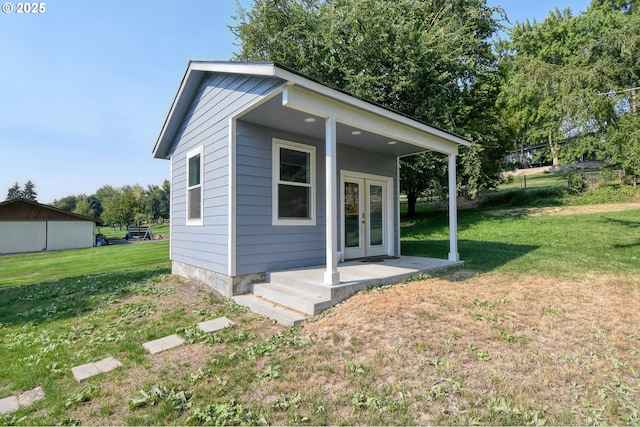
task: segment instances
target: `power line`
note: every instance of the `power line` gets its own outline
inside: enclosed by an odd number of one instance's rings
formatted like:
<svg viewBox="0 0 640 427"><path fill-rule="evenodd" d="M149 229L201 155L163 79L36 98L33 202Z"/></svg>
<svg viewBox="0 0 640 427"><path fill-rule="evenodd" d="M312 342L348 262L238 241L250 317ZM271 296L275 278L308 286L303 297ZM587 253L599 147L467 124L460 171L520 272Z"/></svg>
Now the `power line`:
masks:
<svg viewBox="0 0 640 427"><path fill-rule="evenodd" d="M620 90L615 91L611 90L607 92L599 92L598 95L601 96L605 96L616 95L628 92L635 92L635 91L640 89L640 87L634 87L632 88Z"/></svg>

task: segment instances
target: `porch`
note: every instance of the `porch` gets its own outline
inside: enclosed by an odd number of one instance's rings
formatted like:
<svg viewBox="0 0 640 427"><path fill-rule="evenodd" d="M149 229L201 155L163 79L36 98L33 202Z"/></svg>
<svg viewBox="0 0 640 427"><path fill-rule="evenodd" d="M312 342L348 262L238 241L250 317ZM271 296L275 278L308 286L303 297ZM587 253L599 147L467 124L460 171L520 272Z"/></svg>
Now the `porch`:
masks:
<svg viewBox="0 0 640 427"><path fill-rule="evenodd" d="M294 325L335 305L364 289L401 282L417 275L430 273L447 268L462 265L462 261L406 256L395 257L381 256L348 261L337 265L341 283L334 285L325 285L326 266L318 266L285 270L268 273L265 283L256 283L252 285L252 294L238 295L233 298L239 304L249 307L252 311L275 319L284 324Z"/></svg>

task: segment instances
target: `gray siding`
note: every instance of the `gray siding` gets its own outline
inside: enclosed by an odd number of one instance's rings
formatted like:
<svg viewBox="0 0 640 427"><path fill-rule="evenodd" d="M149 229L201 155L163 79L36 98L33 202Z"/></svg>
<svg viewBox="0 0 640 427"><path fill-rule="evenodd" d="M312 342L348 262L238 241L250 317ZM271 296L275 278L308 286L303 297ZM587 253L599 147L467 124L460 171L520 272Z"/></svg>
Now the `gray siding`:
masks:
<svg viewBox="0 0 640 427"><path fill-rule="evenodd" d="M236 211L237 215L236 240L236 270L238 275L270 271L281 269L322 264L325 259L325 192L324 141L243 122L238 122L237 130L238 134L236 147L237 157ZM273 137L316 147L316 226L272 226L272 141Z"/></svg>
<svg viewBox="0 0 640 427"><path fill-rule="evenodd" d="M325 184L324 141L244 122L238 122L237 131L237 190L236 209L237 214L236 237L237 275L316 265L325 264ZM273 137L314 146L316 147L316 226L272 226L272 141ZM368 152L337 144L337 173L336 180L340 180L340 169L389 177L394 178L394 205L397 205L397 158ZM396 243L399 230L395 229L394 252L399 253ZM340 241L341 219L338 214L338 241ZM337 207L341 207L340 190L337 196ZM394 222L398 220L397 208L394 208L395 215Z"/></svg>
<svg viewBox="0 0 640 427"><path fill-rule="evenodd" d="M172 175L171 189L172 219L171 252L173 260L223 274L228 274L228 245L229 227L228 214L229 192L228 184L229 164L229 118L249 105L270 93L283 83L278 79L237 75L213 74L203 81L184 120L171 149ZM186 226L186 153L200 146L204 146L203 163L203 226Z"/></svg>

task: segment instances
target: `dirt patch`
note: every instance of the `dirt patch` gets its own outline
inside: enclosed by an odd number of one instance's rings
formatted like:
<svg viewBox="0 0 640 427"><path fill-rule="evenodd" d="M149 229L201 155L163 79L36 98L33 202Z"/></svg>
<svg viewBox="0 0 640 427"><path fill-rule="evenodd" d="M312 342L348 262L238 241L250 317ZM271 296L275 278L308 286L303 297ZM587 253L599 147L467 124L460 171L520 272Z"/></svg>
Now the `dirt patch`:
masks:
<svg viewBox="0 0 640 427"><path fill-rule="evenodd" d="M516 216L558 216L586 214L609 213L629 210L640 209L640 203L636 202L631 202L627 203L618 203L576 206L558 207L530 208L516 208L491 210L486 212L490 215L501 217Z"/></svg>

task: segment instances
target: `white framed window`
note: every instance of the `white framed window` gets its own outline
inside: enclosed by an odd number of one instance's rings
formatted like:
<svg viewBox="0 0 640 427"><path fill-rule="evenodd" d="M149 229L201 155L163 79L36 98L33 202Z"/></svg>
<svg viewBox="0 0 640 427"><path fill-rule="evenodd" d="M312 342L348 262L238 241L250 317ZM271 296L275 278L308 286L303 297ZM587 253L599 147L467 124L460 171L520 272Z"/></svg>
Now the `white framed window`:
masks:
<svg viewBox="0 0 640 427"><path fill-rule="evenodd" d="M187 220L187 225L198 226L203 225L203 147L201 146L188 152L186 157L187 167L187 184L186 188L187 196L186 210Z"/></svg>
<svg viewBox="0 0 640 427"><path fill-rule="evenodd" d="M272 209L273 225L316 225L315 210L315 191L316 179L315 162L316 148L312 146L273 138L273 169Z"/></svg>

